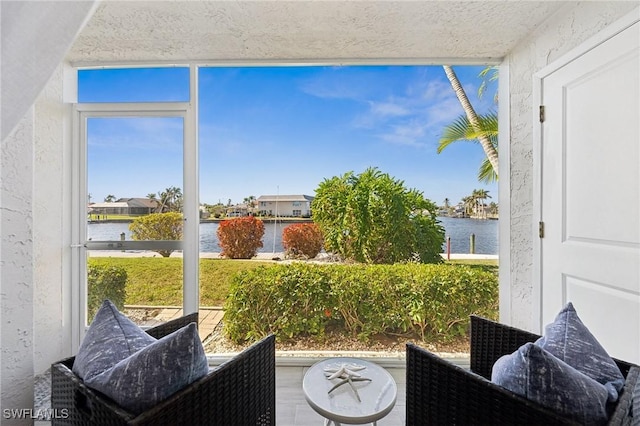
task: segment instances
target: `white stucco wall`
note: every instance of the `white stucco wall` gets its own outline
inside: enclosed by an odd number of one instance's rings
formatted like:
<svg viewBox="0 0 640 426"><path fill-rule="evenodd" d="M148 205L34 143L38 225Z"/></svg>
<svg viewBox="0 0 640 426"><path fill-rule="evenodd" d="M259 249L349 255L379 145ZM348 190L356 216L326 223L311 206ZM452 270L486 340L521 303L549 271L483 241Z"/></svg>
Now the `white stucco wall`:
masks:
<svg viewBox="0 0 640 426"><path fill-rule="evenodd" d="M72 107L63 104L63 66L59 65L37 100L35 106L36 119L34 132L35 154L35 167L33 172L34 188L33 211L34 235L34 256L37 260L33 268L34 290L34 367L37 375L47 369L52 362L69 355L71 348L69 280L64 274L68 273L69 239L65 234L69 229L69 209L65 207L69 200L69 187L66 179L69 174L70 120L70 115L64 113Z"/></svg>
<svg viewBox="0 0 640 426"><path fill-rule="evenodd" d="M509 169L510 189L510 245L508 249L510 254L510 292L509 301L500 305L507 308L501 313L501 320L515 326L538 332L535 322L534 310L540 308L534 305L532 274L534 266L533 239L538 225L534 224L533 207L533 131L534 119L533 90L533 74L559 58L616 20L638 7L638 2L584 2L569 5L559 11L542 25L528 38L522 42L508 55L510 90L509 96L510 122L510 156L511 160Z"/></svg>
<svg viewBox="0 0 640 426"><path fill-rule="evenodd" d="M32 106L14 129L2 142L0 177L0 225L2 232L0 272L1 295L0 318L1 361L0 366L0 408L5 409L18 409L31 408L33 404L33 346L34 342L33 327L33 314L35 307L33 301L33 265L34 265L32 217L33 179L33 154L34 110ZM29 420L4 420L0 418L1 424L31 424Z"/></svg>

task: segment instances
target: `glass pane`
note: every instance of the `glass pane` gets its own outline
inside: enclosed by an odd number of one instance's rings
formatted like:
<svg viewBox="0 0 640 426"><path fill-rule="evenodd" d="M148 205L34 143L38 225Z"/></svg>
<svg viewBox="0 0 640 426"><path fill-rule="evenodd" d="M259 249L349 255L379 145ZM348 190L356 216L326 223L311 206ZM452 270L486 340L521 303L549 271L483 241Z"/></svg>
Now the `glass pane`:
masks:
<svg viewBox="0 0 640 426"><path fill-rule="evenodd" d="M189 102L189 68L131 68L129 69L109 69L79 70L78 75L78 90L79 102Z"/></svg>
<svg viewBox="0 0 640 426"><path fill-rule="evenodd" d="M110 299L137 323L150 326L182 315L183 293L183 264L181 248L182 235L183 139L183 117L124 117L110 118L100 117L87 119L87 171L89 196L87 210L88 280L88 322L104 298Z"/></svg>

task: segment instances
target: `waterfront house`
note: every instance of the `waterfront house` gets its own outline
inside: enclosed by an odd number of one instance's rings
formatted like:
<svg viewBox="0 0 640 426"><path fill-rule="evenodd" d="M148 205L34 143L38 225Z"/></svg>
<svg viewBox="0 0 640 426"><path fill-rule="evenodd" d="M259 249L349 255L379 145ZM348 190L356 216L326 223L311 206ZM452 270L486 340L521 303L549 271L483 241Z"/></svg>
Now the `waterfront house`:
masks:
<svg viewBox="0 0 640 426"><path fill-rule="evenodd" d="M145 198L121 198L113 202L93 203L89 204L89 212L94 215L108 216L111 215L121 215L140 216L158 212L160 208L160 203L156 200Z"/></svg>
<svg viewBox="0 0 640 426"><path fill-rule="evenodd" d="M582 318L612 355L636 363L640 361L640 208L639 141L637 119L640 115L638 53L640 9L637 1L548 2L472 1L396 1L290 2L220 1L122 2L117 1L37 2L1 1L2 62L0 208L2 241L0 293L1 407L24 408L33 406L33 375L44 372L52 362L74 354L85 331L86 293L84 261L87 249L79 231L87 223L83 126L88 116L166 112L182 118L184 126L185 214L183 311L198 310L198 222L198 218L197 69L201 66L258 66L300 64L360 65L467 64L499 66L500 78L499 138L500 260L499 309L502 322L539 333L569 298L577 305ZM79 104L76 93L79 68L186 66L192 80L190 102L108 106ZM308 144L310 159L321 146ZM604 208L592 209L594 199Z"/></svg>
<svg viewBox="0 0 640 426"><path fill-rule="evenodd" d="M226 217L242 217L247 216L251 213L253 213L254 208L246 204L238 204L226 207Z"/></svg>
<svg viewBox="0 0 640 426"><path fill-rule="evenodd" d="M311 216L311 202L313 201L314 197L307 195L263 195L257 198L257 202L259 215L264 216L293 217L302 217L307 218Z"/></svg>

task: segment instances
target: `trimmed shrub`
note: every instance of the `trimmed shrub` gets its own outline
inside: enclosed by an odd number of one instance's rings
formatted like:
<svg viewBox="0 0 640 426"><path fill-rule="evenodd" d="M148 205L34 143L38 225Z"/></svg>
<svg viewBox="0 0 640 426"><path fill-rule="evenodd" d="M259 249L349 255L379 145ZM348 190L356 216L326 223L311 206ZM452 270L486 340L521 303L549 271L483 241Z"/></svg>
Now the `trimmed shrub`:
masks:
<svg viewBox="0 0 640 426"><path fill-rule="evenodd" d="M418 190L405 188L404 183L375 168L369 168L359 175L351 172L325 180L316 189L316 195L311 206L313 219L322 231L325 239L325 249L329 252L337 254L346 260L362 263L389 264L408 261L418 261L422 263L442 263L441 251L445 238L444 228L437 219L437 206L429 200Z"/></svg>
<svg viewBox="0 0 640 426"><path fill-rule="evenodd" d="M133 240L181 240L183 236L183 218L181 213L175 212L170 212L166 213L156 213L136 218L129 226ZM173 250L155 250L164 257L169 257Z"/></svg>
<svg viewBox="0 0 640 426"><path fill-rule="evenodd" d="M280 267L264 266L250 271L240 272L233 277L229 295L226 299L224 325L226 332L232 340L239 342L246 340L255 340L272 332L277 332L280 337L292 338L303 333L322 335L330 318L325 312L332 312L333 306L325 271L319 268L308 268L301 264Z"/></svg>
<svg viewBox="0 0 640 426"><path fill-rule="evenodd" d="M299 223L290 225L284 228L282 236L282 241L285 251L286 257L314 259L323 248L324 239L320 229L315 223Z"/></svg>
<svg viewBox="0 0 640 426"><path fill-rule="evenodd" d="M87 302L88 308L88 314L87 321L90 323L104 300L109 299L120 310L124 309L124 304L126 296L126 291L127 273L124 268L116 266L100 265L92 264L90 260L88 267L88 298Z"/></svg>
<svg viewBox="0 0 640 426"><path fill-rule="evenodd" d="M237 342L257 339L270 333L276 333L279 338L292 338L301 334L322 336L330 323L343 327L352 334L364 340L377 333L415 333L423 339L430 337L447 340L467 333L470 313L495 319L498 305L498 280L494 273L466 266L454 265L397 264L393 265L324 265L296 263L290 265L276 265L243 272L234 276L225 306L225 331L228 337Z"/></svg>
<svg viewBox="0 0 640 426"><path fill-rule="evenodd" d="M264 225L262 221L251 216L237 218L221 221L219 224L217 235L219 241L219 245L222 249L221 255L233 259L249 259L255 256L259 248L263 247L262 238L264 234Z"/></svg>

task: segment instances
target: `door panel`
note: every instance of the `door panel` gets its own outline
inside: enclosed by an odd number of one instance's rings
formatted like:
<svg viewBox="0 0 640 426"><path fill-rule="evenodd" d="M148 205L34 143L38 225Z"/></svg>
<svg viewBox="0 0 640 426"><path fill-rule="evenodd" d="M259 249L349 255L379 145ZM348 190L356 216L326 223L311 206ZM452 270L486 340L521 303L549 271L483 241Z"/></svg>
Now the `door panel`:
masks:
<svg viewBox="0 0 640 426"><path fill-rule="evenodd" d="M545 120L542 126L541 162L542 166L542 220L545 226L545 234L541 241L542 326L550 322L565 303L572 301L582 320L613 356L636 362L640 361L640 138L639 134L640 100L640 22L621 32L542 79L542 102L545 108Z"/></svg>
<svg viewBox="0 0 640 426"><path fill-rule="evenodd" d="M121 113L112 115L92 115L86 119L87 188L88 200L85 236L87 283L87 324L91 322L103 299L108 298L117 304L124 303L124 313L141 326L153 326L182 315L184 284L182 218L179 223L156 223L134 232L135 222L170 212L182 214L184 119L181 113ZM112 267L121 268L128 274L116 280ZM120 290L122 281L126 282L126 293Z"/></svg>

